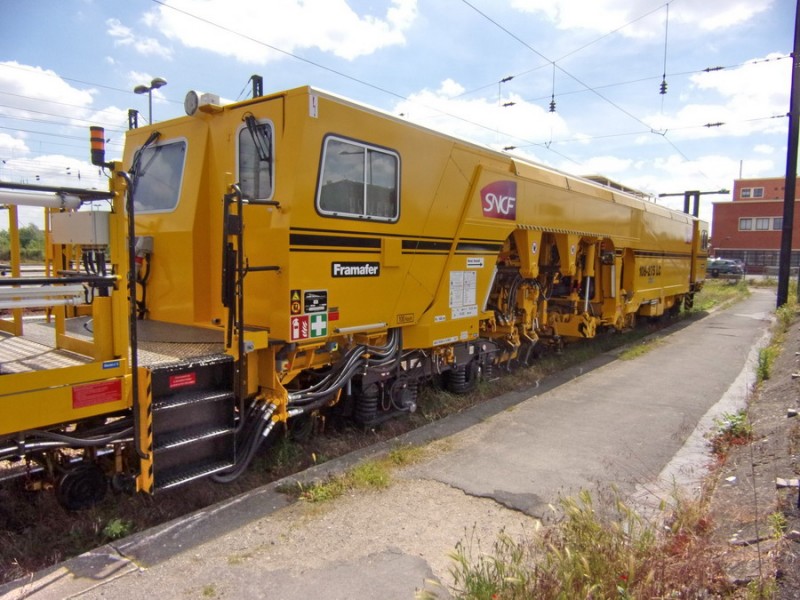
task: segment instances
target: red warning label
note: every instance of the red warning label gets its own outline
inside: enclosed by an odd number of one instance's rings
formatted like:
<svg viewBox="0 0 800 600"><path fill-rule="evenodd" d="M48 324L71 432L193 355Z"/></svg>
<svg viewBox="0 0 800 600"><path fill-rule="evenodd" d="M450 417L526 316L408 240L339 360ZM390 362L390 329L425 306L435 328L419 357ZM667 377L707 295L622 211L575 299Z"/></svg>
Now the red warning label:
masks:
<svg viewBox="0 0 800 600"><path fill-rule="evenodd" d="M122 397L122 385L120 379L113 380L73 387L72 390L72 403L73 409L77 409L104 403L119 401Z"/></svg>
<svg viewBox="0 0 800 600"><path fill-rule="evenodd" d="M189 372L187 373L177 374L169 377L169 388L172 389L189 386L196 384L197 380L196 372Z"/></svg>
<svg viewBox="0 0 800 600"><path fill-rule="evenodd" d="M309 319L308 315L303 315L299 316L291 317L290 324L290 335L292 341L296 340L307 339L309 336Z"/></svg>

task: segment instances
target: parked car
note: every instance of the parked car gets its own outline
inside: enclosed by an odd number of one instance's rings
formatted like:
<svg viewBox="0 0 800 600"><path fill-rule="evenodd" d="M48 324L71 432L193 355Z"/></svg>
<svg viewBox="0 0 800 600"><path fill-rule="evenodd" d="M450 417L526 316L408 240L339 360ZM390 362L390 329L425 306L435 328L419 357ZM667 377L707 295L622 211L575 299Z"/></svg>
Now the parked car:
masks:
<svg viewBox="0 0 800 600"><path fill-rule="evenodd" d="M742 263L734 259L716 258L708 259L707 268L707 272L711 277L716 278L722 276L726 276L738 278L744 276L744 268Z"/></svg>

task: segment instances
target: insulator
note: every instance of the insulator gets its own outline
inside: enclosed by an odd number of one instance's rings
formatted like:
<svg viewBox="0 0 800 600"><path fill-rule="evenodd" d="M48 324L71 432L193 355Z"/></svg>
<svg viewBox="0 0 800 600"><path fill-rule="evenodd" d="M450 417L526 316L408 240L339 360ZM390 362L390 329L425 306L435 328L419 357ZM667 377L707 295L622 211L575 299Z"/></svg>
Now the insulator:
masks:
<svg viewBox="0 0 800 600"><path fill-rule="evenodd" d="M661 81L660 88L660 94L664 95L665 94L667 93L667 83L665 79Z"/></svg>
<svg viewBox="0 0 800 600"><path fill-rule="evenodd" d="M554 99L551 99L551 101L549 105L549 112L553 113L556 112L556 103Z"/></svg>

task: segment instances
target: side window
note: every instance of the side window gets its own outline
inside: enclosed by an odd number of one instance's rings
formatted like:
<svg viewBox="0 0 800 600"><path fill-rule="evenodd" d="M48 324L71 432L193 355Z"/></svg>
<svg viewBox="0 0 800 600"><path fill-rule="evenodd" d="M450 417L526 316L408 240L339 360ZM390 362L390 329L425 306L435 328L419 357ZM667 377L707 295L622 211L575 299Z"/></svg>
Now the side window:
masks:
<svg viewBox="0 0 800 600"><path fill-rule="evenodd" d="M708 249L708 244L709 238L708 231L706 230L702 230L701 239L701 249L705 251L706 250Z"/></svg>
<svg viewBox="0 0 800 600"><path fill-rule="evenodd" d="M238 180L244 199L271 199L273 192L273 130L271 122L259 122L253 119L240 129L238 137Z"/></svg>
<svg viewBox="0 0 800 600"><path fill-rule="evenodd" d="M317 208L321 214L330 216L388 221L396 221L399 216L399 158L396 153L357 142L329 136L325 141L317 197Z"/></svg>
<svg viewBox="0 0 800 600"><path fill-rule="evenodd" d="M185 160L187 143L184 139L155 146L150 146L137 152L134 158L134 170L135 174L134 195L135 210L142 213L165 212L174 210L179 200Z"/></svg>

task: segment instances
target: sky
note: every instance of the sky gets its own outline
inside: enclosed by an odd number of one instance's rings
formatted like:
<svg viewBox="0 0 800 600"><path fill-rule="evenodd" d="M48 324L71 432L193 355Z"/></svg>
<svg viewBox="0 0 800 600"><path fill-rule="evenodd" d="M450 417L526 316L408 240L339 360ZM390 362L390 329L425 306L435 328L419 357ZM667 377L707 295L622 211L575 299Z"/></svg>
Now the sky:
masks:
<svg viewBox="0 0 800 600"><path fill-rule="evenodd" d="M576 175L601 175L651 195L661 205L682 209L684 190L731 190L734 178L785 176L795 3L783 0L407 0L0 0L0 180L105 189L108 184L89 163L89 125L105 126L108 159L121 157L129 109L138 109L141 124L148 120L148 96L134 94L133 88L161 76L168 84L152 92L152 117L155 122L183 115L183 98L190 89L211 92L231 101L249 98L253 73L263 76L265 94L309 84L420 124ZM702 196L700 216L711 221L711 202L730 200L730 194ZM20 221L38 223L38 211L24 210Z"/></svg>

